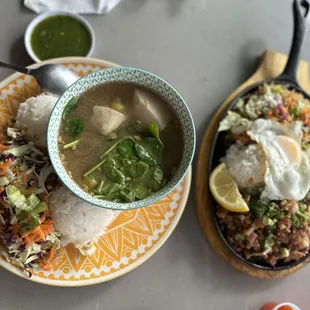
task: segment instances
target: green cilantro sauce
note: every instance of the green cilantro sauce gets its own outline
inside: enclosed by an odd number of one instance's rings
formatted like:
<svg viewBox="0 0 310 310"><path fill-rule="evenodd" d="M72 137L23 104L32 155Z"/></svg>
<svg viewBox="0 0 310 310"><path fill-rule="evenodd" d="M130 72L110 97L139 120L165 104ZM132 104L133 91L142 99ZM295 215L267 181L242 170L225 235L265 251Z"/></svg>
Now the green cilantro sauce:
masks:
<svg viewBox="0 0 310 310"><path fill-rule="evenodd" d="M86 27L79 21L69 16L57 15L46 18L39 23L38 23L32 32L31 37L31 45L35 54L40 60L44 60L53 58L69 56L86 56L91 46L91 40L90 35Z"/></svg>

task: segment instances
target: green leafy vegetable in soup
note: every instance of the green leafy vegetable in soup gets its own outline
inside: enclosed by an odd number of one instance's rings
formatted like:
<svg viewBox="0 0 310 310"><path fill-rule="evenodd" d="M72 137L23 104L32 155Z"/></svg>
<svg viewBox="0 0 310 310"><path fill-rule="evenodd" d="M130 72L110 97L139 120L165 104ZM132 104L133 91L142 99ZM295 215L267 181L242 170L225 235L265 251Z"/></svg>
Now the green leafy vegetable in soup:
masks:
<svg viewBox="0 0 310 310"><path fill-rule="evenodd" d="M64 109L62 117L64 121L67 121L69 119L69 115L74 108L77 102L78 98L79 97L72 97L67 103Z"/></svg>
<svg viewBox="0 0 310 310"><path fill-rule="evenodd" d="M143 96L136 95L140 90L132 83L107 83L87 91L78 98L74 98L68 101L63 113L59 142L59 149L64 166L74 181L87 192L99 199L127 203L146 198L153 193L158 191L169 181L180 162L183 150L182 134L178 118L162 98L148 90L143 89ZM139 98L143 98L144 102L139 102ZM149 91L150 100L146 97ZM145 107L145 100L149 102ZM156 97L155 102L151 101Z"/></svg>
<svg viewBox="0 0 310 310"><path fill-rule="evenodd" d="M83 131L84 125L84 121L83 121L79 119L70 119L67 123L66 129L69 135L73 137L77 137Z"/></svg>

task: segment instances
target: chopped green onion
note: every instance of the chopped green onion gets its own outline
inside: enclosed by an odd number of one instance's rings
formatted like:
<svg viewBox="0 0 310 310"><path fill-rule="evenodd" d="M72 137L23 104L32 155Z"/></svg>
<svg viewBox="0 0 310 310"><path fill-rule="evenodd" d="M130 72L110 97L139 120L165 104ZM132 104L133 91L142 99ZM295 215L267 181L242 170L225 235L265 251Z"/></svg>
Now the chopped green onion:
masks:
<svg viewBox="0 0 310 310"><path fill-rule="evenodd" d="M101 193L103 189L104 181L101 181L94 191L99 194L101 194Z"/></svg>
<svg viewBox="0 0 310 310"><path fill-rule="evenodd" d="M104 162L109 158L106 158L100 162L93 167L85 173L84 174L83 176L86 177L96 170L102 165L104 164Z"/></svg>
<svg viewBox="0 0 310 310"><path fill-rule="evenodd" d="M73 148L71 149L75 150L77 146L81 139L77 139L79 140L76 140L65 145L64 146L63 148L66 149Z"/></svg>

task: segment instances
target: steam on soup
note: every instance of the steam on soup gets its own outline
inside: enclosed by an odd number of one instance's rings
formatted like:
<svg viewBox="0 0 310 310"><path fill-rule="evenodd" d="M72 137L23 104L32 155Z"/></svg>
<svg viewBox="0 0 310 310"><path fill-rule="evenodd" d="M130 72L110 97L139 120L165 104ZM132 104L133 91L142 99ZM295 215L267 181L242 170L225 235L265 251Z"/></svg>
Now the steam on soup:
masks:
<svg viewBox="0 0 310 310"><path fill-rule="evenodd" d="M114 82L101 85L84 93L79 97L70 99L63 112L59 141L59 149L62 162L71 178L86 191L95 197L105 200L124 202L130 202L144 198L161 189L169 180L180 163L183 147L183 141L180 123L174 112L161 97L149 90L131 83L124 83Z"/></svg>

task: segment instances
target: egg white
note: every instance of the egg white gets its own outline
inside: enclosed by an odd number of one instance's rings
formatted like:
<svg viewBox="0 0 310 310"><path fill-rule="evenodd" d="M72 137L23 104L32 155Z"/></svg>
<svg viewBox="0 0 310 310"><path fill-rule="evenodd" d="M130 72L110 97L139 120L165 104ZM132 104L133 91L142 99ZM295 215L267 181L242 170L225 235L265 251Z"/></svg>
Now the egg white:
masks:
<svg viewBox="0 0 310 310"><path fill-rule="evenodd" d="M282 200L286 199L298 201L304 199L310 188L310 161L306 152L302 151L301 145L302 129L302 122L286 123L279 123L271 120L257 119L253 123L247 134L261 146L267 157L267 167L264 179L265 181L265 187L260 197L272 200Z"/></svg>

